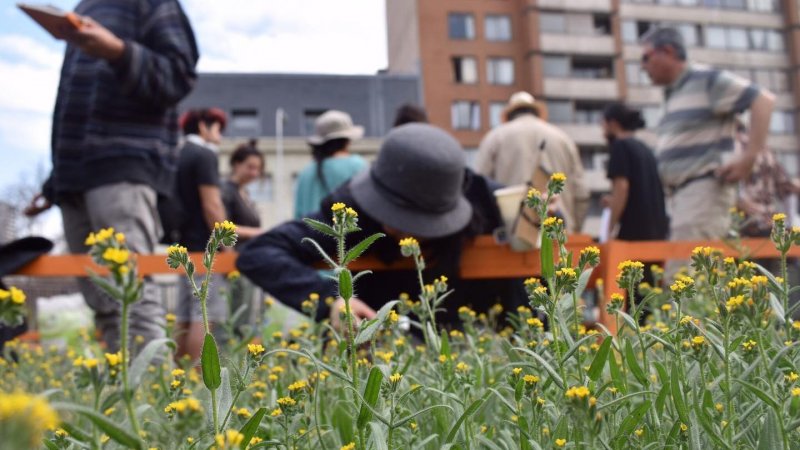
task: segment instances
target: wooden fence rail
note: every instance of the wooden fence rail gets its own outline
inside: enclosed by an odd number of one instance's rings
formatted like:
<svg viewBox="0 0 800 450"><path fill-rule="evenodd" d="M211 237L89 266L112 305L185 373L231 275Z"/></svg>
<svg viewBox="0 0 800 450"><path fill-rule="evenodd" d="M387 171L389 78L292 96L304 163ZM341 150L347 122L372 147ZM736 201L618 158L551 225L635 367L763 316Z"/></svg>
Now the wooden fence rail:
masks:
<svg viewBox="0 0 800 450"><path fill-rule="evenodd" d="M626 294L616 286L617 265L626 260L634 260L649 263L662 263L669 259L688 259L696 246L709 246L721 249L726 256L754 258L776 258L780 256L769 239L743 239L736 250L731 244L721 241L680 241L676 242L662 241L611 241L602 245L596 245L588 235L571 235L568 241L568 250L576 254L586 246L595 245L601 249L601 265L595 270L589 285L594 286L597 278L605 280L603 300L609 298L612 293ZM534 276L540 274L540 259L538 251L514 252L506 245L497 244L491 236L480 236L464 248L461 265L461 277L467 279L510 278ZM18 271L17 275L40 277L86 276L88 268L100 274L105 273L104 269L94 264L88 255L48 255L40 257ZM139 274L179 273L166 265L166 255L137 255ZM391 265L385 265L375 258L366 256L351 264L352 270L395 270L412 268L412 263L408 258ZM226 273L234 270L236 253L224 252L218 255L215 265L215 272ZM615 320L606 314L604 302L599 305L600 321L612 332L616 332ZM204 273L200 253L191 254L199 273ZM788 254L800 258L800 247L793 247Z"/></svg>

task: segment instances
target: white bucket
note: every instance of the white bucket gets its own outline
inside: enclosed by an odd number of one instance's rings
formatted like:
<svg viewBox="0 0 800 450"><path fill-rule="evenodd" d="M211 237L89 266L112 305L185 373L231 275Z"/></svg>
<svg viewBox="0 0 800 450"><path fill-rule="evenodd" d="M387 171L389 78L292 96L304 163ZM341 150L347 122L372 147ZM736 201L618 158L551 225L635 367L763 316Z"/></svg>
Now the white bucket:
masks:
<svg viewBox="0 0 800 450"><path fill-rule="evenodd" d="M526 184L520 184L496 190L494 194L498 206L505 226L505 232L509 244L514 251L524 251L531 250L532 246L529 243L517 238L513 234L513 228L514 222L519 214L521 204L524 200L529 189Z"/></svg>

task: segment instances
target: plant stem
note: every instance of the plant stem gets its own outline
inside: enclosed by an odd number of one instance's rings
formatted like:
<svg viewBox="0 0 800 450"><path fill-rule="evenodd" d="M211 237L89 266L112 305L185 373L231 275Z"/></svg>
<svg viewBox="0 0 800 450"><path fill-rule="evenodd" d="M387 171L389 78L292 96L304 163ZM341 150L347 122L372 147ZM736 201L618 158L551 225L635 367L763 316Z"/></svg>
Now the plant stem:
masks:
<svg viewBox="0 0 800 450"><path fill-rule="evenodd" d="M723 324L724 352L725 358L723 362L724 363L726 386L725 392L726 398L726 412L728 423L728 425L725 430L725 434L729 444L733 449L733 428L734 420L731 387L732 380L730 366L730 351L729 347L730 333L730 317L725 317Z"/></svg>
<svg viewBox="0 0 800 450"><path fill-rule="evenodd" d="M782 288L781 294L784 313L784 326L785 334L784 339L789 339L791 331L788 297L788 285L787 262L787 256L786 251L782 251L781 256L781 266Z"/></svg>
<svg viewBox="0 0 800 450"><path fill-rule="evenodd" d="M769 367L763 345L765 338L763 330L759 329L758 335L759 339L757 345L764 372L764 377L769 387L773 399L778 399L778 398L772 378L769 371ZM783 415L778 411L774 411L777 417L779 426L780 426L783 442L783 448L787 450L790 448L786 432Z"/></svg>
<svg viewBox="0 0 800 450"><path fill-rule="evenodd" d="M129 387L128 373L129 357L128 328L128 310L130 305L128 299L123 299L121 310L120 343L122 359L121 372L123 387L123 396L133 431L138 440L140 431L133 406L132 399L132 393Z"/></svg>
<svg viewBox="0 0 800 450"><path fill-rule="evenodd" d="M238 400L241 394L246 388L244 389L238 389L234 396L230 406L221 426L221 429L225 429L228 421L232 414L233 409L237 403ZM245 373L243 377L243 382L246 386L250 370L250 366L248 363L246 366Z"/></svg>

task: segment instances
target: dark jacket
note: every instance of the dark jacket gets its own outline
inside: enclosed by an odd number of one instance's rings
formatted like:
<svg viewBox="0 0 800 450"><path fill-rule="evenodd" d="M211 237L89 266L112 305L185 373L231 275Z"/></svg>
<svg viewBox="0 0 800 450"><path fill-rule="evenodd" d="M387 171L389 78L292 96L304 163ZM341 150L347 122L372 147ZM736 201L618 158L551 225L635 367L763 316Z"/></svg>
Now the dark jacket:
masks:
<svg viewBox="0 0 800 450"><path fill-rule="evenodd" d="M53 171L43 190L46 198L57 202L59 194L82 192L98 186L125 181L150 185L161 192L165 190L168 169L174 169L174 154L178 141L177 113L174 106L192 90L196 77L195 68L198 52L192 27L177 0L82 0L75 9L76 13L91 17L125 41L125 51L121 58L113 63L87 55L71 44L66 49L53 117L52 142Z"/></svg>
<svg viewBox="0 0 800 450"><path fill-rule="evenodd" d="M299 310L302 302L312 293L317 293L323 298L336 295L336 285L333 281L323 278L312 265L322 260L312 245L300 241L305 237L312 237L330 254L334 254L335 246L332 239L313 231L301 221L295 220L283 224L245 244L237 260L237 268L256 284L287 305ZM458 306L469 305L478 310L485 310L498 301L508 304L518 300L523 285L517 280L460 280L459 265L463 245L475 235L489 233L500 224L499 212L485 178L469 172L465 184L465 194L473 206L473 220L465 229L453 235L421 243L428 267L424 274L426 283L444 274L455 292L444 301L447 312L438 319L447 323L456 323ZM405 270L375 271L359 279L355 287L355 295L375 309L405 292L415 299L420 294L416 271ZM362 231L348 235L347 245L352 245L371 234L384 231L382 225L366 214L352 197L348 182L323 201L320 210L309 217L329 224L331 220L330 207L334 202L342 202L354 208L359 214L359 226ZM402 259L397 240L387 236L374 243L368 253L389 264ZM328 310L323 305L317 318L327 317Z"/></svg>

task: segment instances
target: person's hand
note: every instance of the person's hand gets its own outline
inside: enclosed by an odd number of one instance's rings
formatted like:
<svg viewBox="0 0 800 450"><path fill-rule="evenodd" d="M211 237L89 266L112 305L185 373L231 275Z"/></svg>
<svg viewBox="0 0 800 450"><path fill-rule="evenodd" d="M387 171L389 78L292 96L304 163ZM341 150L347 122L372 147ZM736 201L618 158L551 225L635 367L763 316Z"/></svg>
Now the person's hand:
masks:
<svg viewBox="0 0 800 450"><path fill-rule="evenodd" d="M368 320L376 317L376 312L369 306L361 300L355 297L350 299L350 304L351 312L355 318L354 327L357 327L361 320L366 319ZM345 310L345 302L343 298L339 297L330 307L330 317L331 325L335 330L340 331L344 328L339 314Z"/></svg>
<svg viewBox="0 0 800 450"><path fill-rule="evenodd" d="M23 214L28 217L32 217L37 215L49 209L53 205L50 201L45 198L43 194L40 193L35 196L27 206L23 209Z"/></svg>
<svg viewBox="0 0 800 450"><path fill-rule="evenodd" d="M65 36L65 40L78 47L85 53L91 56L104 59L110 61L115 61L121 57L125 48L125 43L112 32L88 16L83 16L81 19L81 27L77 29L68 31Z"/></svg>
<svg viewBox="0 0 800 450"><path fill-rule="evenodd" d="M726 182L731 183L745 179L750 175L755 159L755 155L746 154L742 154L727 164L723 165L715 171L715 176L719 179Z"/></svg>

